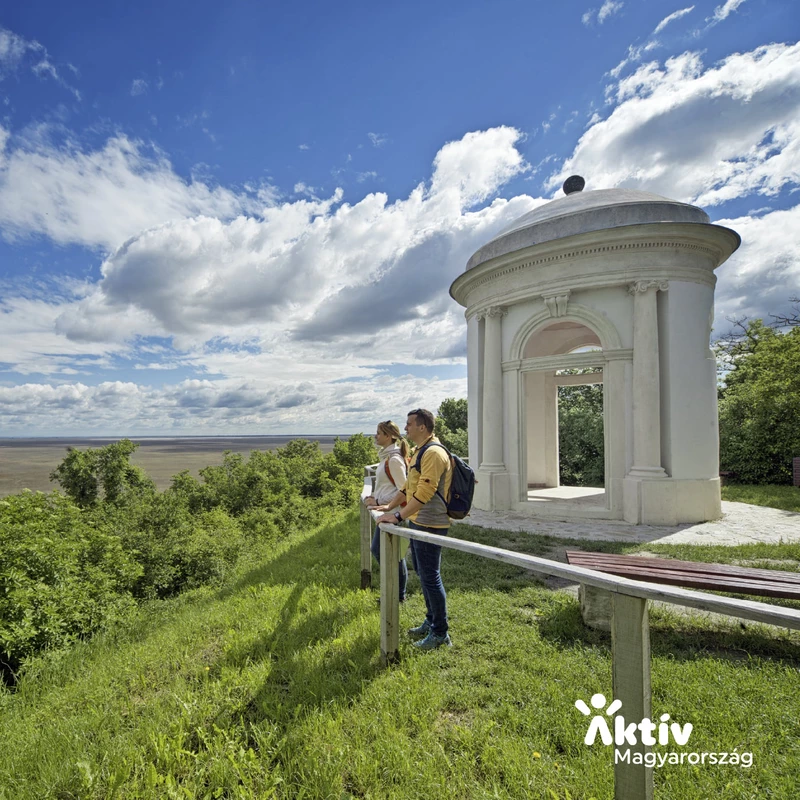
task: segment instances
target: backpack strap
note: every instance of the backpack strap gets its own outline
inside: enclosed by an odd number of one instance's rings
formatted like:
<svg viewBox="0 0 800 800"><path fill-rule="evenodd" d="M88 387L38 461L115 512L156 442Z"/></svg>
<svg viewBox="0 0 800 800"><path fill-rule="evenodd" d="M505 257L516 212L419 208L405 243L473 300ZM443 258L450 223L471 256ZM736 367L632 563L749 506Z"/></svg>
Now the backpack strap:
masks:
<svg viewBox="0 0 800 800"><path fill-rule="evenodd" d="M429 442L420 449L416 459L415 464L410 468L415 469L421 473L421 461L425 451L432 446L439 446L447 453L451 468L452 470L453 462L452 455L448 449L444 445L439 442ZM437 487L436 493L447 506L447 501L443 496L441 492L439 492Z"/></svg>
<svg viewBox="0 0 800 800"><path fill-rule="evenodd" d="M384 462L385 473L394 487L397 488L397 485L392 476L389 467L389 457Z"/></svg>

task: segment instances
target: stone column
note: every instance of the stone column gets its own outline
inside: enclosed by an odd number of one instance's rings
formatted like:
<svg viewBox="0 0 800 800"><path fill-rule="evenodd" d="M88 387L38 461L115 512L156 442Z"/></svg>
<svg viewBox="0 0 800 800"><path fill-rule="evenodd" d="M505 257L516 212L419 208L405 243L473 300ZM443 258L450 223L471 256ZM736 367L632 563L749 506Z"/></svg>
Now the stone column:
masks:
<svg viewBox="0 0 800 800"><path fill-rule="evenodd" d="M661 281L638 281L629 287L629 293L634 295L633 362L633 464L628 477L643 478L659 478L668 477L661 463L661 438L657 291L667 291L669 283Z"/></svg>
<svg viewBox="0 0 800 800"><path fill-rule="evenodd" d="M482 457L481 471L501 471L505 469L503 454L503 386L501 340L501 318L507 313L505 309L498 307L491 307L485 313L483 404Z"/></svg>

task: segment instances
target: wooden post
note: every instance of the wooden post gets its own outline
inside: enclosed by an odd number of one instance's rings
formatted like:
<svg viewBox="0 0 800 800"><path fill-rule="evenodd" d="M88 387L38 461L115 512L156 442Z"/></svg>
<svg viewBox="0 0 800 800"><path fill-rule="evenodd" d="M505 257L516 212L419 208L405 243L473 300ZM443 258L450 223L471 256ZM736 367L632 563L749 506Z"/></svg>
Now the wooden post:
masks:
<svg viewBox="0 0 800 800"><path fill-rule="evenodd" d="M618 593L612 591L612 682L614 699L622 703L619 714L624 717L627 725L651 718L650 645L647 600ZM615 800L653 800L653 772L652 767L630 763L617 762L615 757ZM646 754L651 749L641 743L641 731L636 729L637 745L613 745L621 751L631 749L631 762L634 753Z"/></svg>
<svg viewBox="0 0 800 800"><path fill-rule="evenodd" d="M399 661L399 581L398 568L400 539L382 528L381 532L380 609L380 635L381 657L382 664L385 666Z"/></svg>
<svg viewBox="0 0 800 800"><path fill-rule="evenodd" d="M360 553L361 575L361 590L371 588L372 582L372 559L370 547L374 528L374 523L370 513L362 501L360 504Z"/></svg>

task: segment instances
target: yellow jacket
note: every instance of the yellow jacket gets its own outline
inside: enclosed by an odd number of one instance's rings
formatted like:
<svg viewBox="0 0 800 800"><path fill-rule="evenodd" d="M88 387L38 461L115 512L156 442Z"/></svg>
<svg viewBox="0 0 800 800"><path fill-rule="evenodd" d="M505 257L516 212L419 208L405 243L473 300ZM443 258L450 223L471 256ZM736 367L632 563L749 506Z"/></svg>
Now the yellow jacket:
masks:
<svg viewBox="0 0 800 800"><path fill-rule="evenodd" d="M413 457L406 482L402 489L407 498L414 497L424 506L408 519L420 525L435 528L448 528L450 523L444 498L448 498L452 476L451 459L443 446L432 446L427 449L422 457L419 471L414 468L417 457ZM441 444L436 437L432 436L420 445L420 449L429 443Z"/></svg>

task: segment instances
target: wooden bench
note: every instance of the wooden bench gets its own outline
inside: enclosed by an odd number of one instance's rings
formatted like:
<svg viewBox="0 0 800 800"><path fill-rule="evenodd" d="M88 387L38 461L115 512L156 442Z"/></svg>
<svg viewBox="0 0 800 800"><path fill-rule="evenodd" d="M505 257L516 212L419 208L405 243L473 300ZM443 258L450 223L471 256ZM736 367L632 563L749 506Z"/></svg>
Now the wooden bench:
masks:
<svg viewBox="0 0 800 800"><path fill-rule="evenodd" d="M577 551L566 551L566 557L569 564L635 580L678 586L699 590L707 590L800 600L800 573L658 558ZM580 600L582 617L588 626L607 630L610 616L610 598L607 593L581 586Z"/></svg>

